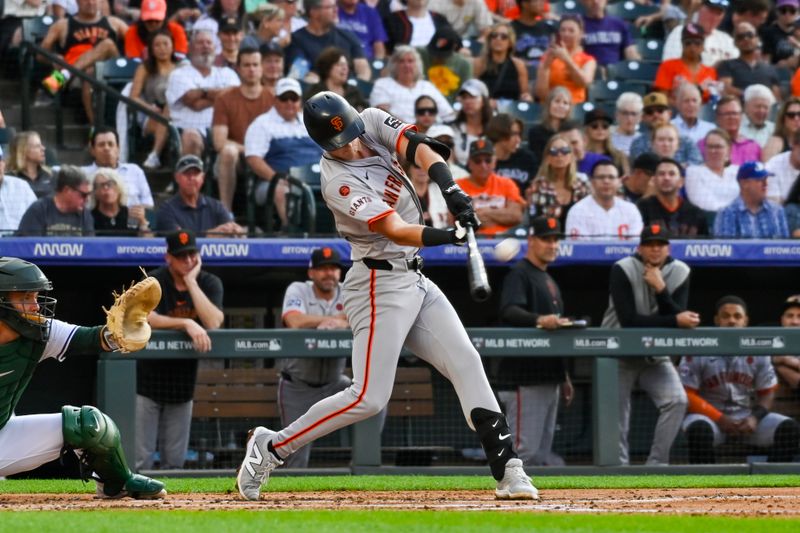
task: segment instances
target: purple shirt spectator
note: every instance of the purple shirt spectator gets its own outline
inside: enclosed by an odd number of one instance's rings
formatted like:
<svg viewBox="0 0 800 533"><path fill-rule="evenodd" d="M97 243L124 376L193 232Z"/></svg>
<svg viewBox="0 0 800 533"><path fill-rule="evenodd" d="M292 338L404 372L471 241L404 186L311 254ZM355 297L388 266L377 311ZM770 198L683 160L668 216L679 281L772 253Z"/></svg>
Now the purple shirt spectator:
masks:
<svg viewBox="0 0 800 533"><path fill-rule="evenodd" d="M584 15L583 19L585 27L583 45L585 52L595 57L599 65L604 66L618 62L625 59L625 49L634 43L627 25L622 19L608 15L603 18L590 18Z"/></svg>
<svg viewBox="0 0 800 533"><path fill-rule="evenodd" d="M741 136L736 140L732 142L730 160L732 164L741 165L748 161L761 161L761 146L755 141ZM701 153L705 153L705 138L697 142Z"/></svg>
<svg viewBox="0 0 800 533"><path fill-rule="evenodd" d="M363 3L358 3L354 14L348 14L342 9L341 5L338 7L339 27L350 31L357 36L361 43L366 57L370 61L374 60L374 50L373 45L376 41L385 43L389 40L379 13L376 9Z"/></svg>
<svg viewBox="0 0 800 533"><path fill-rule="evenodd" d="M580 160L577 164L578 172L585 174L590 177L593 166L599 161L602 160L611 160L607 155L594 153L595 152L586 152L583 159Z"/></svg>

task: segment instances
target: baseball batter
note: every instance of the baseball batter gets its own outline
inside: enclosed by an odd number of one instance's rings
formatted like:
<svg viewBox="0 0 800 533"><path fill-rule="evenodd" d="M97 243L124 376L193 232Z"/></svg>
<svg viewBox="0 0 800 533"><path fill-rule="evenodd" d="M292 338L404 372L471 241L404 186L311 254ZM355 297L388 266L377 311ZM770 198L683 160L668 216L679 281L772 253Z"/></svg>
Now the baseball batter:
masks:
<svg viewBox="0 0 800 533"><path fill-rule="evenodd" d="M75 450L80 457L82 473L88 478L92 475L97 481L97 496L101 498L132 497L138 499L163 498L166 494L163 483L131 472L123 454L118 430L112 419L93 406L76 407L65 405L60 413L14 416L14 410L26 388L38 363L50 358L62 361L68 356L78 354L94 354L115 349L114 340L109 338L105 327L81 327L53 319L56 300L39 293L52 290L52 284L36 265L16 258L2 257L0 261L0 477L31 470L58 458L64 450Z"/></svg>
<svg viewBox="0 0 800 533"><path fill-rule="evenodd" d="M795 420L778 413L770 412L778 382L769 356L716 356L712 357L683 357L679 367L681 380L686 389L689 402L687 415L682 426L687 435L690 463L715 463L714 448L724 443L729 438L740 438L745 444L767 449L769 453L768 459L772 462L789 462L797 452L800 439L800 428ZM725 296L716 303L715 324L720 327L748 327L747 305L738 296Z"/></svg>
<svg viewBox="0 0 800 533"><path fill-rule="evenodd" d="M387 404L391 394L399 355L404 346L437 369L453 383L468 425L477 432L488 459L493 477L497 480L497 498L535 499L538 495L514 451L510 431L484 373L482 363L451 304L438 287L421 273L422 261L416 254L421 247L464 242L466 225L479 226L468 196L455 185L446 162L450 149L381 110L370 108L359 114L340 96L326 90L311 97L304 106L304 122L310 135L325 151L321 160L322 193L329 208L333 211L338 231L351 243L353 266L347 273L343 288L345 311L354 336L352 356L353 382L349 388L319 402L292 424L276 433L260 426L254 429L247 443L246 454L237 476L238 491L246 500L257 500L270 471L282 464L284 459L308 443L328 433L378 413ZM457 229L440 229L424 226L422 211L412 185L396 159L398 152L424 169L442 191L449 209L458 222Z"/></svg>

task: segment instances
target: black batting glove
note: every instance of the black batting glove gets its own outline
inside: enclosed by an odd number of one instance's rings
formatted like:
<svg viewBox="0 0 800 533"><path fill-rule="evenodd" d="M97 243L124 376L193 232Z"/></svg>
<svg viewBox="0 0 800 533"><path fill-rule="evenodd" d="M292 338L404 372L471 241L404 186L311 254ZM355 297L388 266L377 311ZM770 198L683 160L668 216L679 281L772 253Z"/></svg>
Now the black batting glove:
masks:
<svg viewBox="0 0 800 533"><path fill-rule="evenodd" d="M457 184L454 183L442 191L448 209L453 216L459 216L459 214L468 210L472 211L472 200L470 196L465 193Z"/></svg>
<svg viewBox="0 0 800 533"><path fill-rule="evenodd" d="M470 226L475 229L480 227L481 223L473 209L471 207L461 212L454 216L458 222L461 226L465 228Z"/></svg>

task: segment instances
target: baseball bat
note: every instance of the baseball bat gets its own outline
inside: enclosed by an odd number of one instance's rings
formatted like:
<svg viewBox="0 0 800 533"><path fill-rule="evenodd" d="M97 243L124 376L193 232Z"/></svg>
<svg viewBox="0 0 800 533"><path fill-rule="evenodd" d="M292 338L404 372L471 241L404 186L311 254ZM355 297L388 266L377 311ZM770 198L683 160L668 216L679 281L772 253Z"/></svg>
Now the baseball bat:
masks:
<svg viewBox="0 0 800 533"><path fill-rule="evenodd" d="M479 250L473 227L468 225L466 230L468 253L467 266L470 290L471 295L474 300L480 302L486 301L491 295L491 289L486 271L484 262Z"/></svg>

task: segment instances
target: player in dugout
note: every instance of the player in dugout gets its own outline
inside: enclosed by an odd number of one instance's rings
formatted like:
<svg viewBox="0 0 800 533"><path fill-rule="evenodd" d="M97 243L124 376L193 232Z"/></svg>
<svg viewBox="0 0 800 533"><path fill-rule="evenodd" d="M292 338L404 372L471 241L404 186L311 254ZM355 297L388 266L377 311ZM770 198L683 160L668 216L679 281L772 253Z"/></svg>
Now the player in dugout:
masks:
<svg viewBox="0 0 800 533"><path fill-rule="evenodd" d="M730 440L737 440L743 444L767 450L769 462L790 462L798 451L800 440L800 427L796 421L784 415L771 411L778 382L775 371L769 356L722 356L708 357L683 357L679 365L680 377L689 397L688 412L681 428L686 432L689 448L689 460L690 464L715 463L715 448ZM721 298L715 305L714 323L719 327L747 328L749 322L748 309L744 300L737 296L729 295Z"/></svg>
<svg viewBox="0 0 800 533"><path fill-rule="evenodd" d="M112 498L157 499L166 496L163 483L131 472L122 449L119 431L111 418L93 406L63 406L60 413L16 416L14 411L38 364L51 358L61 362L68 356L119 350L122 341L111 332L108 326L85 327L73 325L53 318L57 299L45 295L52 289L52 283L36 265L17 258L3 256L0 260L0 477L31 470L59 458L62 454L74 451L79 457L82 477L87 480L91 477L96 480L96 497L105 499Z"/></svg>
<svg viewBox="0 0 800 533"><path fill-rule="evenodd" d="M447 165L450 149L442 143L416 132L416 128L374 107L358 113L344 98L326 90L311 97L304 106L303 119L310 136L325 150L321 160L321 189L326 203L333 213L338 231L350 242L353 264L343 284L345 312L353 333L352 366L354 383L348 388L315 404L302 417L278 432L256 426L247 442L246 453L237 475L237 488L244 499L258 500L270 472L309 442L378 413L390 400L399 354L404 347L432 365L453 384L465 419L485 450L492 475L497 482L495 494L498 499L538 499L538 494L514 449L509 426L490 386L480 358L455 311L441 290L421 272L422 260L417 254L425 246L465 243L469 227L480 226L469 197L455 183ZM396 158L400 154L424 169L442 191L448 208L458 222L455 229L442 229L425 226L421 206L412 184Z"/></svg>

